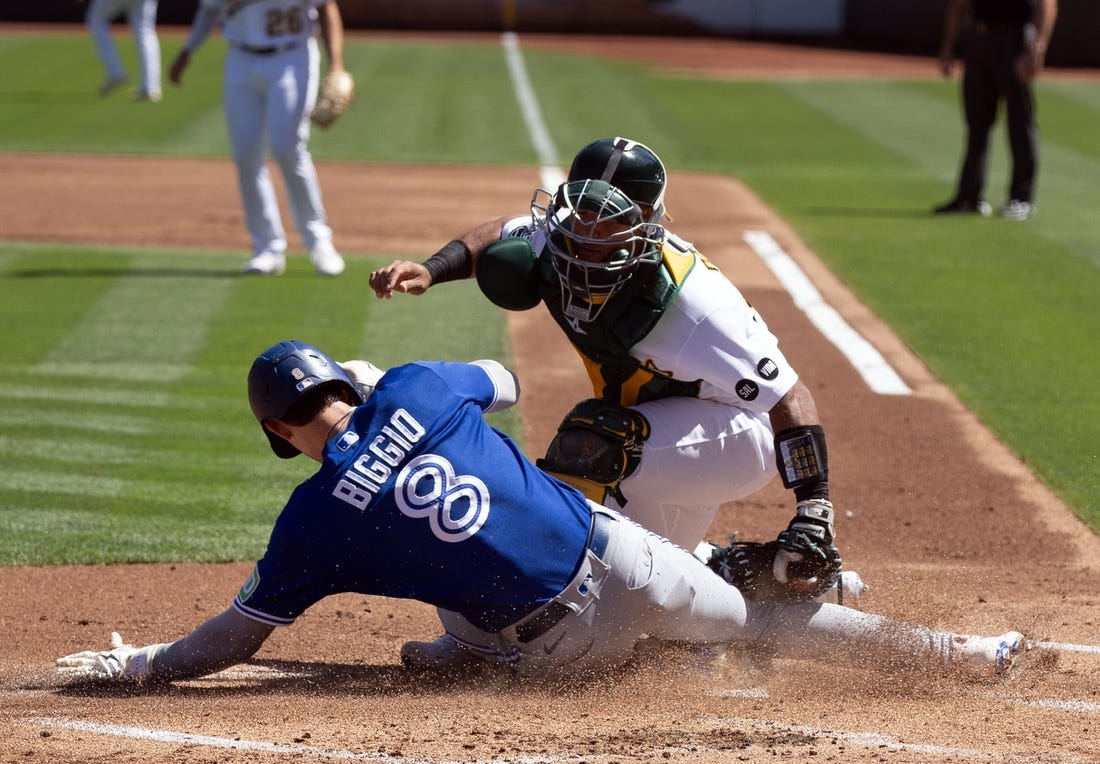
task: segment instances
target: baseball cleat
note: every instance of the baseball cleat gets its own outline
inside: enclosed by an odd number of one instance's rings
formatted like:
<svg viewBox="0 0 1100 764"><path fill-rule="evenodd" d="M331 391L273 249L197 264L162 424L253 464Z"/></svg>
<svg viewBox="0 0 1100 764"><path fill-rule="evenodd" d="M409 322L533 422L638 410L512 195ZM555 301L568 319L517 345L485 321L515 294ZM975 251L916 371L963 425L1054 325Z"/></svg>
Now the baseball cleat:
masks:
<svg viewBox="0 0 1100 764"><path fill-rule="evenodd" d="M311 261L318 273L325 276L339 276L345 269L345 263L343 259L330 244L319 244L311 251Z"/></svg>
<svg viewBox="0 0 1100 764"><path fill-rule="evenodd" d="M412 641L404 643L400 652L401 662L406 668L416 671L444 672L465 670L480 663L479 659L469 650L463 647L449 634L445 634L431 642Z"/></svg>
<svg viewBox="0 0 1100 764"><path fill-rule="evenodd" d="M953 199L934 208L933 213L937 215L972 214L976 214L986 218L992 214L992 206L986 200L967 200Z"/></svg>
<svg viewBox="0 0 1100 764"><path fill-rule="evenodd" d="M286 263L285 256L281 254L265 251L254 256L243 265L242 269L242 273L246 274L265 275L271 275L275 276L280 275L285 271Z"/></svg>
<svg viewBox="0 0 1100 764"><path fill-rule="evenodd" d="M127 77L116 77L112 76L107 78L99 88L98 91L99 96L104 97L108 95L115 90L123 86L127 83Z"/></svg>
<svg viewBox="0 0 1100 764"><path fill-rule="evenodd" d="M995 677L1005 677L1010 675L1020 654L1030 648L1022 633L1011 631L997 636L985 637L974 636L958 638L956 655L969 667L983 674L991 674Z"/></svg>
<svg viewBox="0 0 1100 764"><path fill-rule="evenodd" d="M1012 199L999 209L999 215L1003 218L1013 220L1025 220L1031 217L1036 211L1036 207L1030 202L1016 199Z"/></svg>
<svg viewBox="0 0 1100 764"><path fill-rule="evenodd" d="M162 92L158 90L154 90L146 91L142 90L135 93L132 99L137 102L147 102L156 103L161 101L163 97Z"/></svg>

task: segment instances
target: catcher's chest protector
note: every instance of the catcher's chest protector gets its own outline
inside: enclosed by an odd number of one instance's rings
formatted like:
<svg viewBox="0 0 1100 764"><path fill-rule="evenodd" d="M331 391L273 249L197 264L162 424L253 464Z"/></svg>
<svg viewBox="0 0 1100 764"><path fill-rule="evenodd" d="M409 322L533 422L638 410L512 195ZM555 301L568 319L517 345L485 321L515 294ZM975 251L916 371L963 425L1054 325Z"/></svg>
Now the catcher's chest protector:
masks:
<svg viewBox="0 0 1100 764"><path fill-rule="evenodd" d="M592 383L595 396L625 406L660 398L676 396L694 397L699 391L699 382L676 380L642 364L630 354L631 348L650 333L696 263L695 253L666 240L661 263L639 268L632 278L593 321L577 324L563 313L560 285L551 265L549 251L544 249L539 258L541 299L580 355Z"/></svg>

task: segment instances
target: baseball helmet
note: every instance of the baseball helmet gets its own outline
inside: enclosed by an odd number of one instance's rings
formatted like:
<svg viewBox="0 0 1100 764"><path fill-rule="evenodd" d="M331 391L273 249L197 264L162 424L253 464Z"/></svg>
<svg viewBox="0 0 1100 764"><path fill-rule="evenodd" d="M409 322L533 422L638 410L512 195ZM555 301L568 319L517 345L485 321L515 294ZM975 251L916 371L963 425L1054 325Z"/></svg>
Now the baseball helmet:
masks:
<svg viewBox="0 0 1100 764"><path fill-rule="evenodd" d="M583 322L593 321L614 294L619 291L641 264L658 262L661 256L660 246L664 231L660 226L646 221L639 207L624 192L602 180L581 180L563 183L551 198L542 217L547 247L562 289L563 311L567 316Z"/></svg>
<svg viewBox="0 0 1100 764"><path fill-rule="evenodd" d="M356 402L362 402L362 396L351 377L336 361L316 347L304 342L292 340L277 343L261 353L254 361L248 375L248 396L251 409L267 437L274 453L282 458L291 458L300 454L299 450L264 426L265 420L282 418L299 399L312 390L324 385L343 385L349 388Z"/></svg>
<svg viewBox="0 0 1100 764"><path fill-rule="evenodd" d="M588 144L575 155L567 177L567 181L594 180L603 180L618 188L637 204L652 207L651 221L659 221L665 212L664 201L667 179L665 168L659 157L645 145L623 137L596 140Z"/></svg>

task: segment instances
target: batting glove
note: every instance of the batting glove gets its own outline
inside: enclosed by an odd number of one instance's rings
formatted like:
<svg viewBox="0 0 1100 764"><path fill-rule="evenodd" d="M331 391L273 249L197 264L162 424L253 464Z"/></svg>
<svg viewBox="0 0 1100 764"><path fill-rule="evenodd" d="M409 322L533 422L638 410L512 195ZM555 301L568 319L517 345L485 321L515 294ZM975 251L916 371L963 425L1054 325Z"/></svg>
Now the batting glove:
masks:
<svg viewBox="0 0 1100 764"><path fill-rule="evenodd" d="M364 401L368 398L383 375L385 371L364 360L349 360L344 362L337 362L339 366L349 375Z"/></svg>
<svg viewBox="0 0 1100 764"><path fill-rule="evenodd" d="M111 632L111 651L84 651L67 655L57 659L58 673L67 679L82 680L110 680L122 682L140 683L146 680L152 671L152 658L167 644L156 644L138 648L124 643L118 632Z"/></svg>

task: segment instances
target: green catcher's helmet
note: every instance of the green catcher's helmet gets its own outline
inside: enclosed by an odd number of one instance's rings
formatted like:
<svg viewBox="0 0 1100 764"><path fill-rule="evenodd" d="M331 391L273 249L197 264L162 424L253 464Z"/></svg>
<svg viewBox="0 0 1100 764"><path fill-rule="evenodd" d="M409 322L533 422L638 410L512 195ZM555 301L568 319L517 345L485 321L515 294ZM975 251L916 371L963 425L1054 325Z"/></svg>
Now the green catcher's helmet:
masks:
<svg viewBox="0 0 1100 764"><path fill-rule="evenodd" d="M665 212L664 200L667 180L665 168L659 157L645 145L624 137L616 137L597 140L585 146L575 155L568 174L567 181L594 180L606 181L623 192L637 204L650 208L654 211L648 217L650 221L659 221Z"/></svg>

